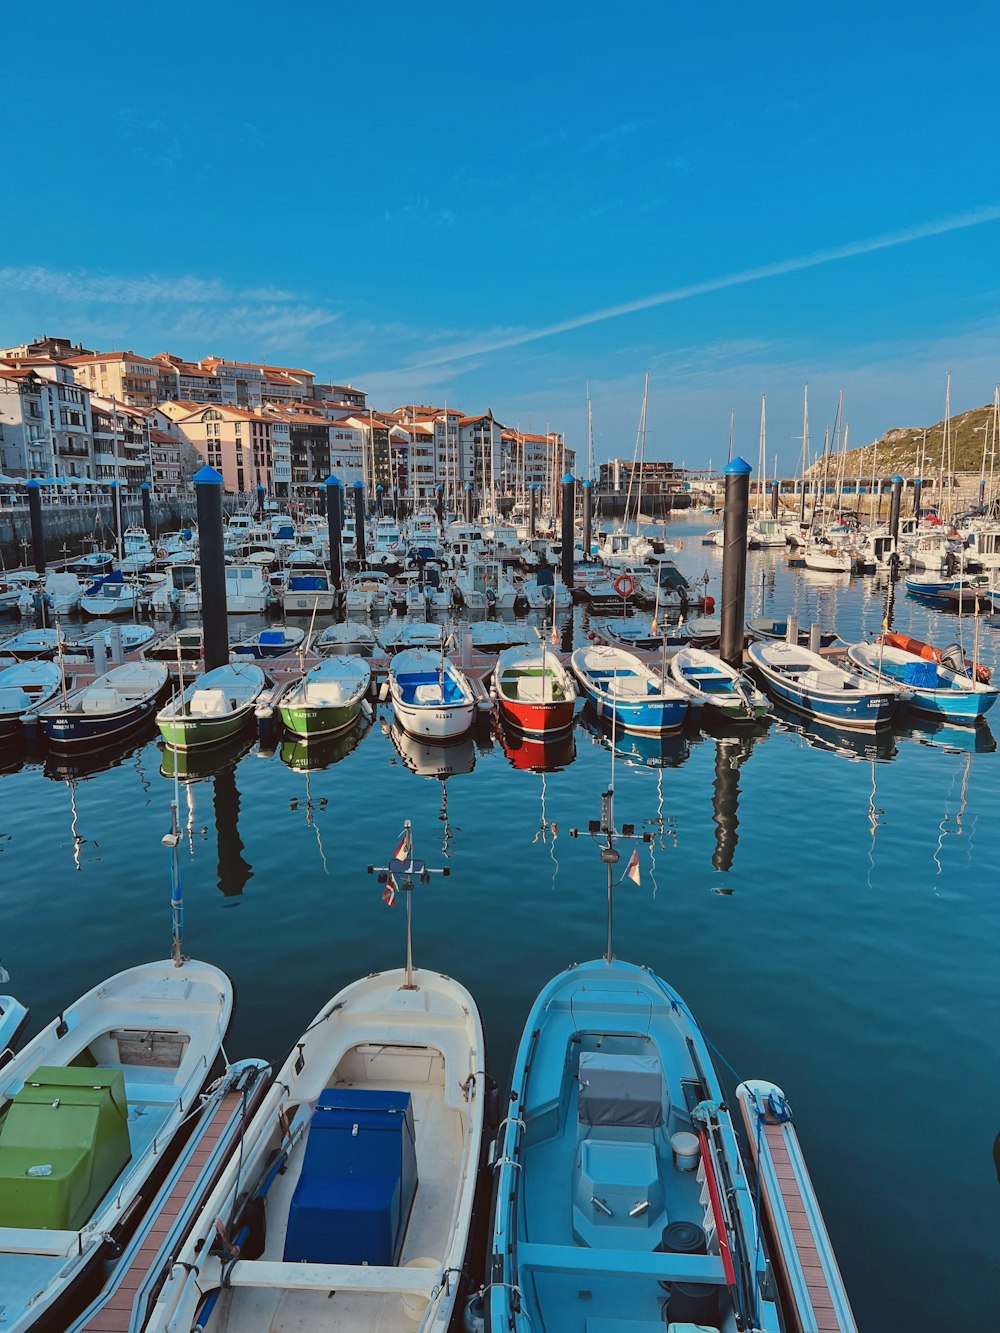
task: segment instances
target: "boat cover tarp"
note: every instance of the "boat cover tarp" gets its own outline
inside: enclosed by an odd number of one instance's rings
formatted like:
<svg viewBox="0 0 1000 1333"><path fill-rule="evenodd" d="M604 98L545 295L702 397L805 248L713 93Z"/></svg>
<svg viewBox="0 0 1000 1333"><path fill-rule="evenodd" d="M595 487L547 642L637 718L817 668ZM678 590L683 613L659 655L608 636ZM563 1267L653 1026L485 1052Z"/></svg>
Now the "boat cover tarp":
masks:
<svg viewBox="0 0 1000 1333"><path fill-rule="evenodd" d="M124 1076L120 1069L39 1067L13 1099L0 1131L0 1215L4 1226L36 1229L75 1230L85 1224L131 1158Z"/></svg>
<svg viewBox="0 0 1000 1333"><path fill-rule="evenodd" d="M903 684L919 688L928 688L932 689L938 687L938 676L937 665L933 662L916 661L905 663L902 675Z"/></svg>
<svg viewBox="0 0 1000 1333"><path fill-rule="evenodd" d="M259 642L261 646L275 646L284 645L285 641L285 635L283 630L262 630L259 635Z"/></svg>
<svg viewBox="0 0 1000 1333"><path fill-rule="evenodd" d="M585 1125L642 1128L657 1128L663 1123L663 1082L661 1066L657 1058L599 1052L581 1052L579 1067L579 1121Z"/></svg>
<svg viewBox="0 0 1000 1333"><path fill-rule="evenodd" d="M397 1265L417 1184L413 1113L410 1093L375 1089L333 1087L320 1096L309 1131L301 1174L290 1205L283 1259L290 1262Z"/></svg>

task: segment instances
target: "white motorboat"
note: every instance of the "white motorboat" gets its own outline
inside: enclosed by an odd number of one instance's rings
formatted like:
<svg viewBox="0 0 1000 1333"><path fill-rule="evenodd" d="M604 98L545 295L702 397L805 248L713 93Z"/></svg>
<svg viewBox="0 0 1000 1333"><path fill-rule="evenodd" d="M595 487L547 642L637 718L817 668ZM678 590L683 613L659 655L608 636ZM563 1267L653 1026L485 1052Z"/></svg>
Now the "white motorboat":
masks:
<svg viewBox="0 0 1000 1333"><path fill-rule="evenodd" d="M443 652L416 647L399 653L392 659L389 670L388 687L396 718L401 726L412 735L443 741L459 738L472 727L477 707L476 698L465 676Z"/></svg>
<svg viewBox="0 0 1000 1333"><path fill-rule="evenodd" d="M486 1096L483 1028L474 998L458 983L437 973L418 969L375 974L347 986L326 1005L298 1040L178 1254L147 1324L147 1333L189 1333L204 1328L220 1333L338 1333L348 1329L396 1333L445 1333L454 1313L469 1236L481 1147ZM250 1258L232 1247L267 1207L263 1248Z"/></svg>

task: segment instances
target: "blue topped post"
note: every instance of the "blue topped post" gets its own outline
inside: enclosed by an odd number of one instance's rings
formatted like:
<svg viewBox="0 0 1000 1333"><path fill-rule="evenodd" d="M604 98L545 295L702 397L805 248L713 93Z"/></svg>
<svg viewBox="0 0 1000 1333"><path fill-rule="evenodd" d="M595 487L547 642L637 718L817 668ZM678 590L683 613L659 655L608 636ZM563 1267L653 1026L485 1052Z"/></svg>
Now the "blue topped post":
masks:
<svg viewBox="0 0 1000 1333"><path fill-rule="evenodd" d="M392 490L392 515L395 520L399 521L400 517L400 494L398 485L393 485Z"/></svg>
<svg viewBox="0 0 1000 1333"><path fill-rule="evenodd" d="M143 527L147 534L152 538L153 534L153 530L151 510L151 496L149 483L143 482L140 487L143 519Z"/></svg>
<svg viewBox="0 0 1000 1333"><path fill-rule="evenodd" d="M342 541L343 515L343 488L338 478L331 474L325 481L326 509L328 531L330 575L333 586L339 594L343 580Z"/></svg>
<svg viewBox="0 0 1000 1333"><path fill-rule="evenodd" d="M919 523L921 517L922 497L922 477L915 477L912 482L913 492L913 513Z"/></svg>
<svg viewBox="0 0 1000 1333"><path fill-rule="evenodd" d="M538 488L536 483L530 483L528 488L529 492L529 539L535 539L537 530L537 512Z"/></svg>
<svg viewBox="0 0 1000 1333"><path fill-rule="evenodd" d="M376 501L378 513L380 518L384 517L384 487L379 483L376 487Z"/></svg>
<svg viewBox="0 0 1000 1333"><path fill-rule="evenodd" d="M120 487L116 479L112 479L110 483L111 509L111 525L115 538L115 548L119 561L123 556L123 539L122 535Z"/></svg>
<svg viewBox="0 0 1000 1333"><path fill-rule="evenodd" d="M464 504L465 521L471 524L473 517L473 491L471 483L465 483Z"/></svg>
<svg viewBox="0 0 1000 1333"><path fill-rule="evenodd" d="M264 514L264 509L265 499L267 491L265 486L258 484L256 488L257 500L257 515L258 519L262 519Z"/></svg>
<svg viewBox="0 0 1000 1333"><path fill-rule="evenodd" d="M749 513L749 489L751 466L738 456L724 468L724 506L723 527L724 531L720 650L722 660L737 670L743 666L748 517Z"/></svg>
<svg viewBox="0 0 1000 1333"><path fill-rule="evenodd" d="M228 663L229 655L222 504L223 476L213 468L206 466L194 474L193 481L196 492L205 670L210 671Z"/></svg>
<svg viewBox="0 0 1000 1333"><path fill-rule="evenodd" d="M356 557L360 566L364 566L366 554L365 525L365 491L363 482L359 480L354 483L353 489L356 533Z"/></svg>
<svg viewBox="0 0 1000 1333"><path fill-rule="evenodd" d="M444 488L443 484L439 484L436 488L436 495L435 506L439 522L443 529L444 521Z"/></svg>
<svg viewBox="0 0 1000 1333"><path fill-rule="evenodd" d="M773 519L777 520L779 511L779 482L775 480L772 484L771 493L771 515Z"/></svg>
<svg viewBox="0 0 1000 1333"><path fill-rule="evenodd" d="M563 584L572 592L574 584L574 572L575 492L575 478L568 472L562 479L561 571Z"/></svg>
<svg viewBox="0 0 1000 1333"><path fill-rule="evenodd" d="M592 519L593 485L591 480L587 479L582 482L582 502L583 544L584 560L591 560L592 535Z"/></svg>
<svg viewBox="0 0 1000 1333"><path fill-rule="evenodd" d="M27 482L27 489L32 550L36 573L40 575L45 573L46 566L44 535L41 502L41 489L38 481L33 479Z"/></svg>

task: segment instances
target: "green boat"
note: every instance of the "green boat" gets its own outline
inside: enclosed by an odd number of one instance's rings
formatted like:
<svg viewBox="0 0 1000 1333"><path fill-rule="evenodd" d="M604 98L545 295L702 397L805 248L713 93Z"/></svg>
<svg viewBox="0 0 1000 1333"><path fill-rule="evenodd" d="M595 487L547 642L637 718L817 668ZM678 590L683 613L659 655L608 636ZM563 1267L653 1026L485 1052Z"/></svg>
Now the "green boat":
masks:
<svg viewBox="0 0 1000 1333"><path fill-rule="evenodd" d="M247 663L221 666L200 676L179 695L174 697L156 716L157 725L167 745L175 749L184 750L215 745L237 734L254 720L256 702L268 684L260 667Z"/></svg>
<svg viewBox="0 0 1000 1333"><path fill-rule="evenodd" d="M357 720L371 680L370 668L367 662L357 656L342 656L325 659L294 682L280 695L276 703L284 728L294 736L309 740L334 735L353 726Z"/></svg>

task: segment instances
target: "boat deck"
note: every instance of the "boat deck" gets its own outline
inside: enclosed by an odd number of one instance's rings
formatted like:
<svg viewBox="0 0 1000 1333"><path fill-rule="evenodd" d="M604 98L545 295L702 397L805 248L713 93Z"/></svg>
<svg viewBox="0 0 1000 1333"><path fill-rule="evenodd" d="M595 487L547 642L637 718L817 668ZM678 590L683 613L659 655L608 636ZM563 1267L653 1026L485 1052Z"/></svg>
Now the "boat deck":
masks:
<svg viewBox="0 0 1000 1333"><path fill-rule="evenodd" d="M241 1261L234 1272L233 1290L222 1297L212 1317L218 1333L333 1333L364 1328L372 1333L400 1333L405 1325L399 1293L386 1290L308 1290L310 1264L296 1265L303 1282L294 1288L282 1288L279 1284L254 1286L254 1264L282 1266L287 1218L306 1154L308 1132L291 1156L286 1171L276 1177L268 1196L266 1245L260 1261ZM429 1258L440 1264L448 1249L463 1151L463 1114L446 1103L442 1084L409 1085L413 1104L418 1183L398 1267L401 1273L410 1262ZM399 1091L399 1082L365 1079L365 1090Z"/></svg>

